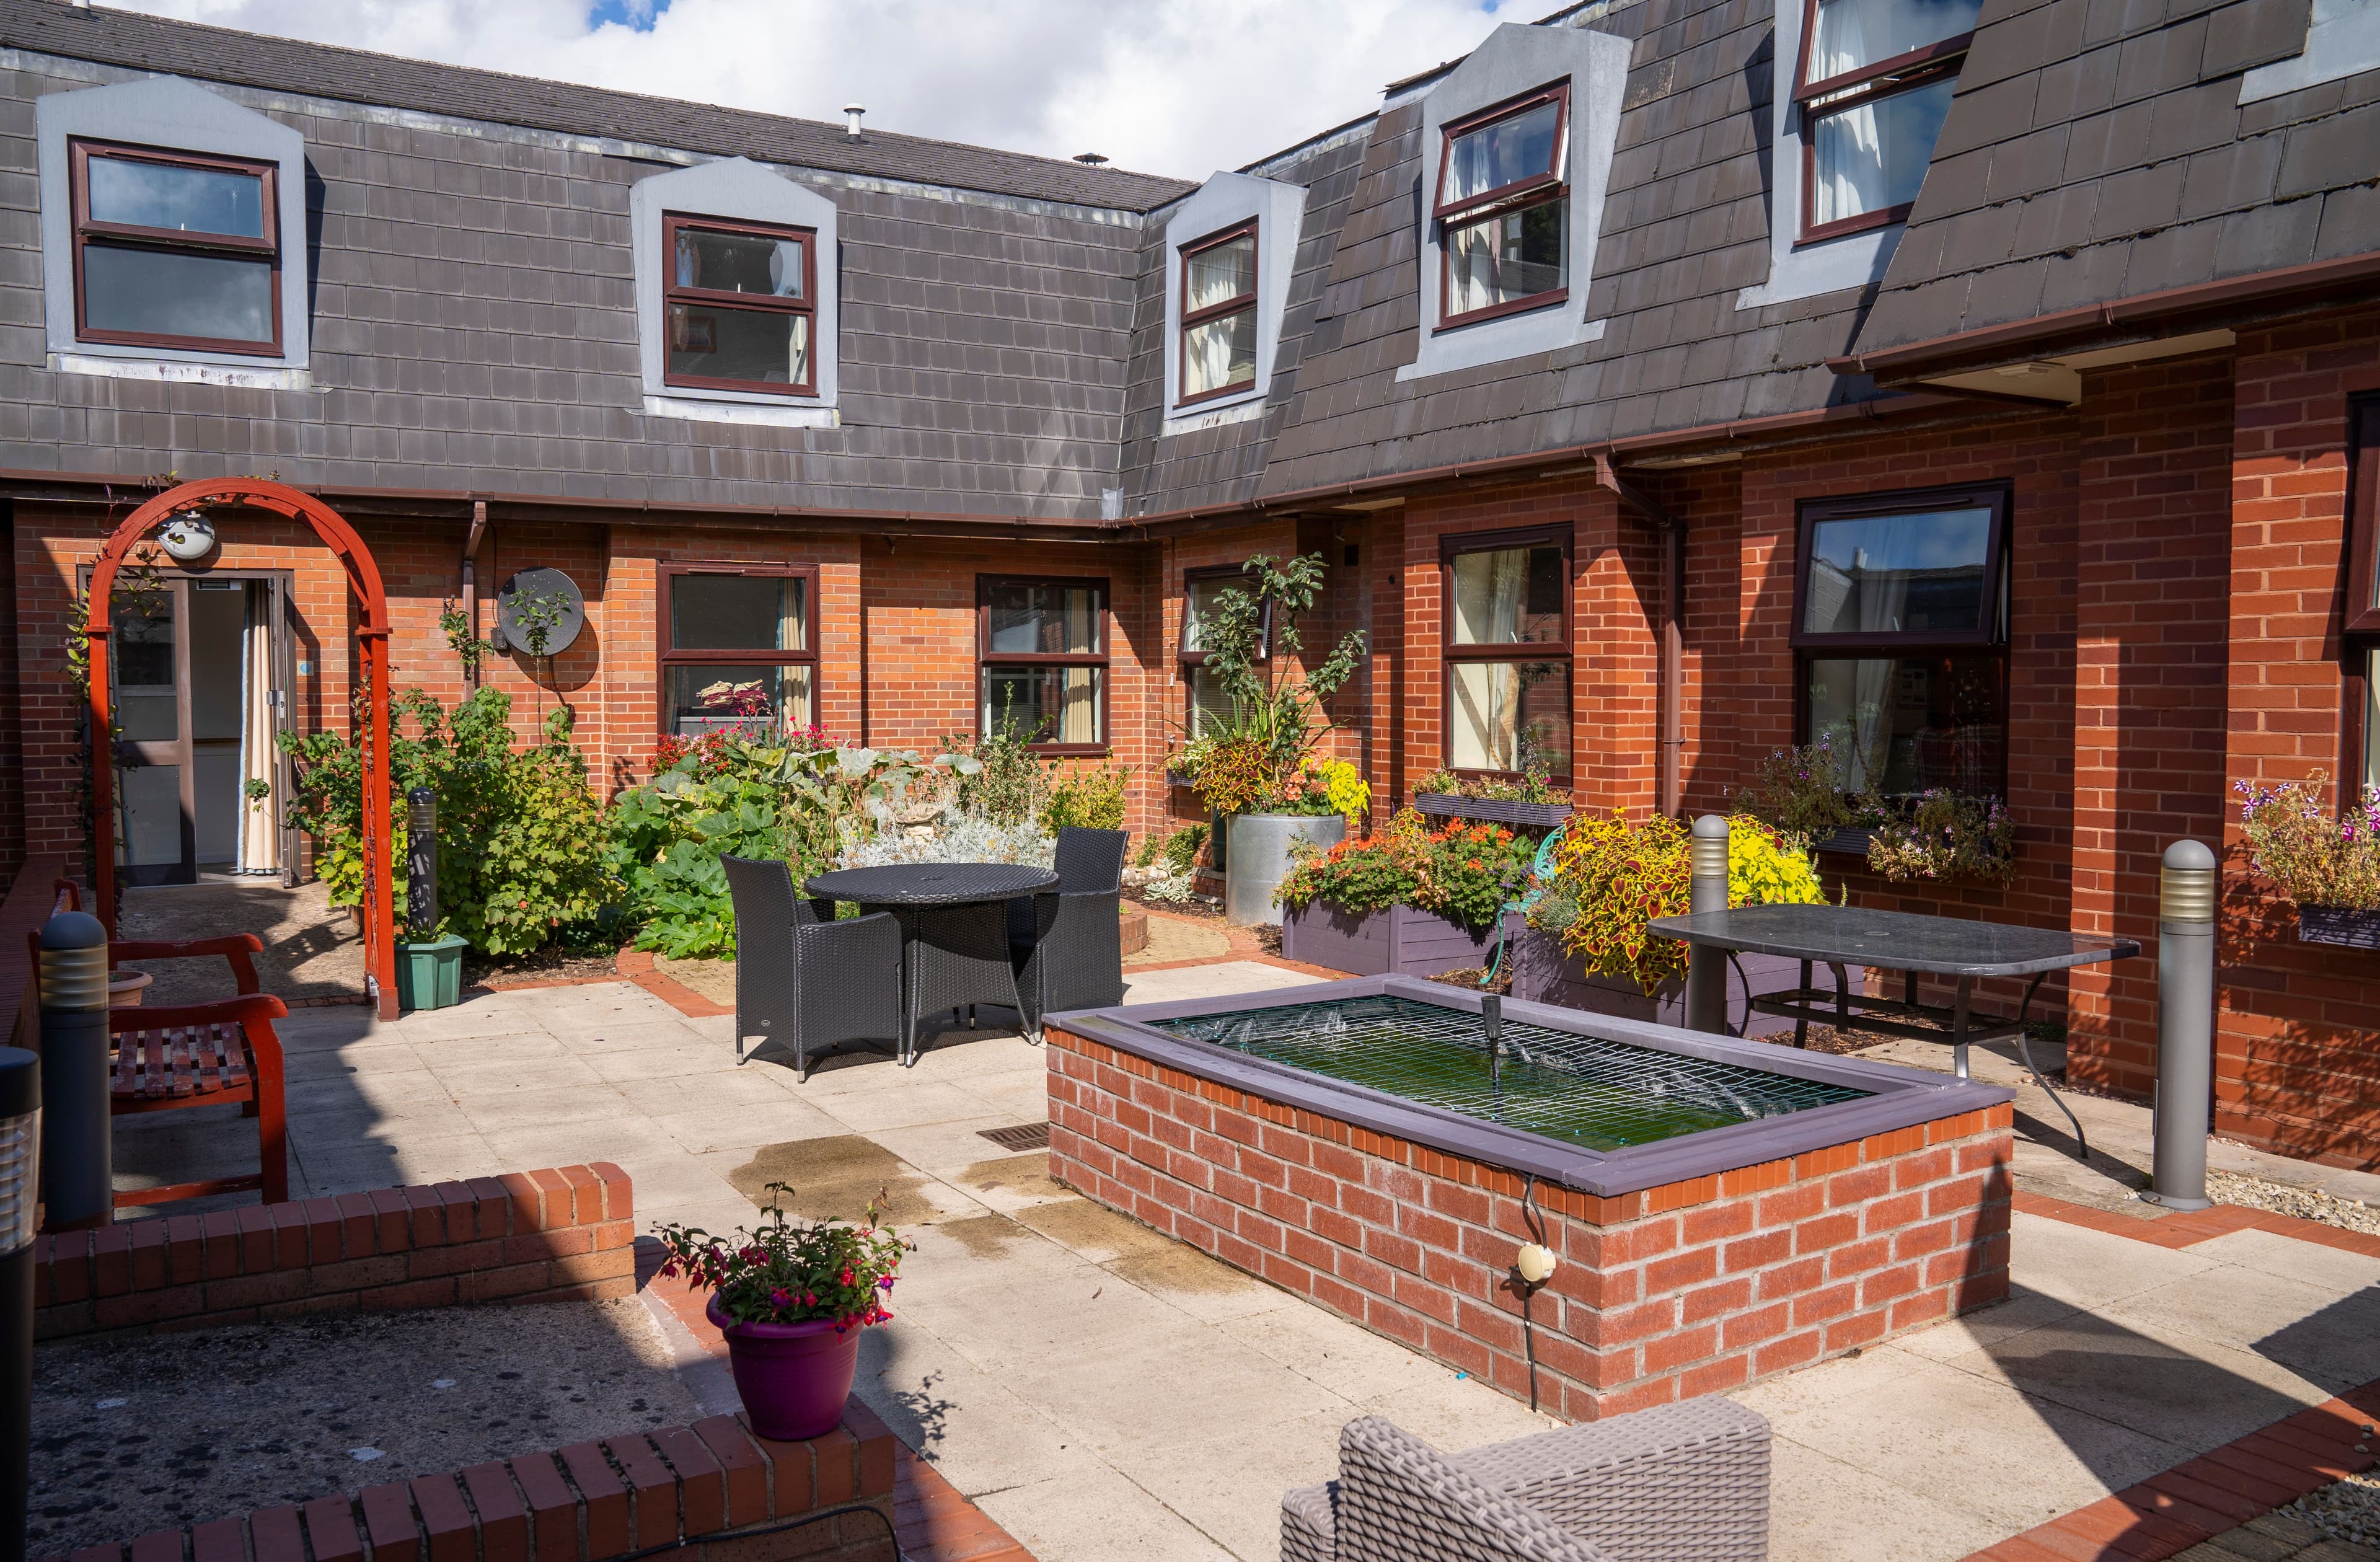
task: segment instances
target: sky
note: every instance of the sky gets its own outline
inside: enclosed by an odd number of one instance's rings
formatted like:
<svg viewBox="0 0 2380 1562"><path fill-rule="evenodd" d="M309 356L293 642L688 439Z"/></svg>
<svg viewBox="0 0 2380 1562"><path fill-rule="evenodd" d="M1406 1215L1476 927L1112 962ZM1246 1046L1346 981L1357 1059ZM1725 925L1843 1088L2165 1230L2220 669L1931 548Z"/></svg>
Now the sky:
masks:
<svg viewBox="0 0 2380 1562"><path fill-rule="evenodd" d="M1058 157L1099 152L1121 167L1194 179L1250 162L1377 108L1383 85L1468 52L1496 26L1495 0L103 0L127 9L416 57L823 120L840 120L844 104L864 103L869 127Z"/></svg>

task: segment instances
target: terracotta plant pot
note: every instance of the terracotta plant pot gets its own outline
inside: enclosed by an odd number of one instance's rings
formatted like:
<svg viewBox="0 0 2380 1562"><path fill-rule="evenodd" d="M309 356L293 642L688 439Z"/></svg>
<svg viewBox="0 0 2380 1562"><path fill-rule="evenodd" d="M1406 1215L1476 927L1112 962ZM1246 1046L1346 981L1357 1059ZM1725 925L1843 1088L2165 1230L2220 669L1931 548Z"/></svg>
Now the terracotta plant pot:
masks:
<svg viewBox="0 0 2380 1562"><path fill-rule="evenodd" d="M853 1324L838 1332L832 1321L819 1320L791 1324L735 1323L722 1310L715 1294L707 1306L707 1316L727 1341L733 1376L755 1433L776 1441L801 1441L823 1435L838 1425L855 1377L861 1327Z"/></svg>

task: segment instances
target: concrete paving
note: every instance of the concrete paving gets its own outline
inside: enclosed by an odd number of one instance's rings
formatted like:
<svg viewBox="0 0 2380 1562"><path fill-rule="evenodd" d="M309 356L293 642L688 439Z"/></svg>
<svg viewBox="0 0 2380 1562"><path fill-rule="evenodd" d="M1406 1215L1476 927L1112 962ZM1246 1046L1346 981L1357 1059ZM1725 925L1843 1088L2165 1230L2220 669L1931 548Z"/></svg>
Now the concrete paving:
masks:
<svg viewBox="0 0 2380 1562"><path fill-rule="evenodd" d="M639 1216L726 1228L751 1221L771 1180L794 1184L793 1208L848 1214L880 1192L916 1243L890 1327L868 1335L857 1391L956 1486L1046 1562L1110 1557L1271 1559L1281 1491L1328 1473L1342 1422L1376 1411L1449 1449L1524 1434L1546 1423L1520 1405L1050 1184L1038 1155L1003 1153L981 1131L1045 1118L1044 1055L994 1029L943 1031L913 1071L865 1052L829 1061L805 1086L779 1062L734 1065L729 1019L686 1019L639 988L612 983L499 994L383 1026L356 1009L303 1011L290 1019L292 1139L304 1189L324 1192L602 1158L635 1176ZM2246 1230L2179 1251L2022 1214L2014 1239L2015 1297L2006 1304L1743 1392L1778 1428L1776 1556L1784 1562L1876 1557L1949 1562L2345 1388L2380 1377L2380 1262ZM2051 1148L2020 1149L2021 1179L2049 1190L2058 1178L2111 1207L2129 1194L2127 1146L2145 1145L2145 1112L2113 1103L2080 1102L2108 1166L2063 1170ZM238 1129L189 1111L123 1125L118 1161L129 1172L237 1153ZM1137 1001L1297 985L1309 978L1270 964L1244 961L1131 974ZM731 1390L714 1369L687 1383L708 1409ZM2046 1102L2026 1104L2028 1117L2060 1121Z"/></svg>

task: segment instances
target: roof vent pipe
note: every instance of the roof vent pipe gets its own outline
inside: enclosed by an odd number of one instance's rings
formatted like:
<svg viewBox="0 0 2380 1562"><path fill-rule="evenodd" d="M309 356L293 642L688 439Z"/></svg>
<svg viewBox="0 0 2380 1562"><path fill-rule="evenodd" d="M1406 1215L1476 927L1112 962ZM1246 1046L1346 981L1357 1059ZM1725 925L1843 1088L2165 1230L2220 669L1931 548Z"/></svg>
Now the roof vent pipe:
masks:
<svg viewBox="0 0 2380 1562"><path fill-rule="evenodd" d="M845 135L848 140L862 140L862 119L866 111L864 105L856 103L845 104L843 111L847 116Z"/></svg>
<svg viewBox="0 0 2380 1562"><path fill-rule="evenodd" d="M1094 153L1086 153L1074 155L1073 161L1085 165L1097 166L1106 165L1111 160L1104 154Z"/></svg>

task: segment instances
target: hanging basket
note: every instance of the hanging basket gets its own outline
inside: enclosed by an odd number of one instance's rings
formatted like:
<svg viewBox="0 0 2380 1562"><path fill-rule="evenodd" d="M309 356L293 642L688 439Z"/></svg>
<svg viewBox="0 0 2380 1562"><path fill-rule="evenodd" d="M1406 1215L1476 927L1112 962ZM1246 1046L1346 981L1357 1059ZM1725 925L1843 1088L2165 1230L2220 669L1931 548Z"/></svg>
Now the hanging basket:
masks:
<svg viewBox="0 0 2380 1562"><path fill-rule="evenodd" d="M2370 950L2380 950L2380 909L2312 906L2299 907L2299 936L2301 942Z"/></svg>

